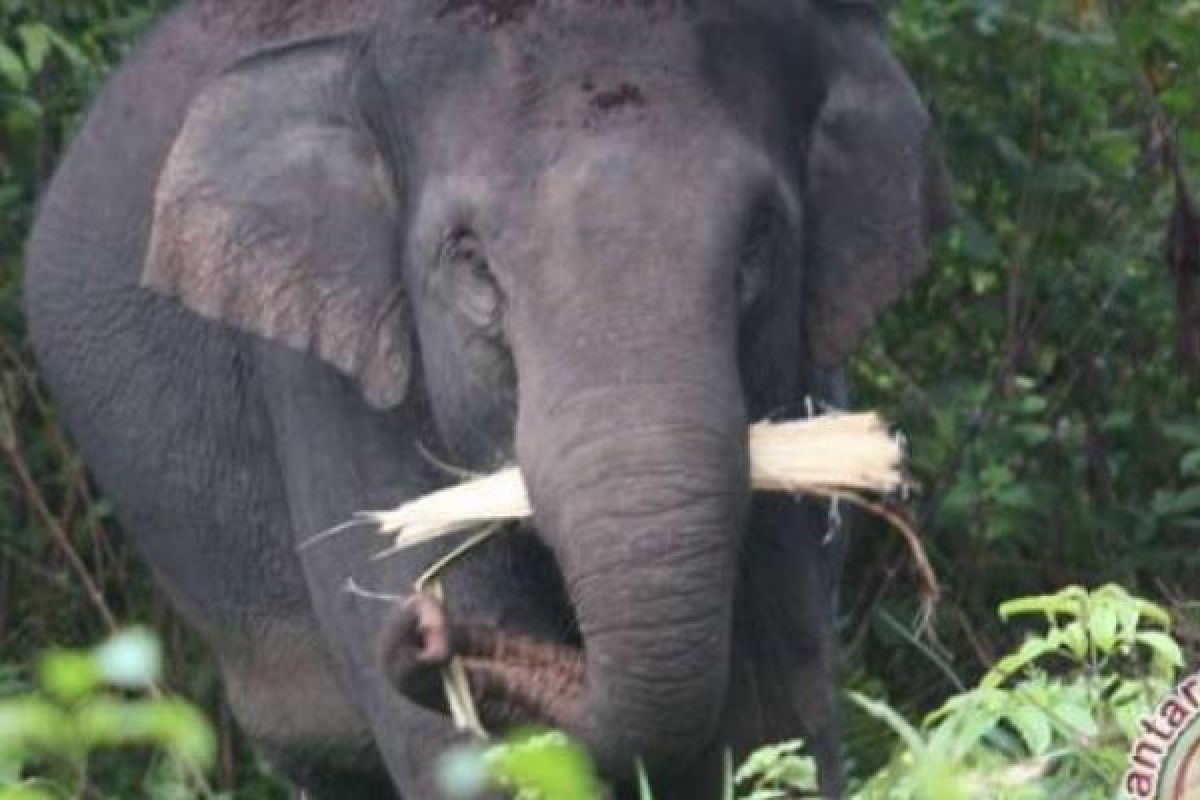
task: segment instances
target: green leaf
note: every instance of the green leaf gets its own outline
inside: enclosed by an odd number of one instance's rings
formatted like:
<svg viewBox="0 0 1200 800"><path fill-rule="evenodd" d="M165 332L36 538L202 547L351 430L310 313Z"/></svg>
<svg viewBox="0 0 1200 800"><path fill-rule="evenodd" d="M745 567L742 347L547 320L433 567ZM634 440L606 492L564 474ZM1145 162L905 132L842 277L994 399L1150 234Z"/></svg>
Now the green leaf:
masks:
<svg viewBox="0 0 1200 800"><path fill-rule="evenodd" d="M636 766L639 800L654 800L653 792L650 786L649 779L643 764L639 760Z"/></svg>
<svg viewBox="0 0 1200 800"><path fill-rule="evenodd" d="M18 27L17 32L23 46L25 59L30 76L35 75L41 71L51 44L49 30L43 23L28 23Z"/></svg>
<svg viewBox="0 0 1200 800"><path fill-rule="evenodd" d="M1101 424L1101 429L1106 433L1111 433L1129 430L1132 426L1134 416L1131 412L1125 411L1120 411L1111 413L1105 417Z"/></svg>
<svg viewBox="0 0 1200 800"><path fill-rule="evenodd" d="M1060 642L1055 636L1039 637L1035 636L1025 640L1017 651L1008 654L997 661L980 682L981 688L996 688L1018 674L1040 658L1058 650Z"/></svg>
<svg viewBox="0 0 1200 800"><path fill-rule="evenodd" d="M1200 471L1200 449L1196 449L1188 452L1181 458L1179 466L1180 474L1186 477L1195 477Z"/></svg>
<svg viewBox="0 0 1200 800"><path fill-rule="evenodd" d="M564 800L600 800L604 793L587 752L577 743L559 732L533 734L512 740L487 752L487 761L493 778L502 785L550 798L560 798Z"/></svg>
<svg viewBox="0 0 1200 800"><path fill-rule="evenodd" d="M72 702L83 697L100 685L102 677L91 655L69 651L57 650L44 655L38 670L39 683L46 692L63 701Z"/></svg>
<svg viewBox="0 0 1200 800"><path fill-rule="evenodd" d="M1048 407L1048 402L1046 398L1040 395L1034 394L1028 394L1021 398L1018 409L1020 413L1028 415L1037 415L1046 411Z"/></svg>
<svg viewBox="0 0 1200 800"><path fill-rule="evenodd" d="M740 767L735 771L735 781L739 784L750 782L761 778L775 765L787 757L797 755L803 750L804 744L803 740L796 739L775 744L762 746L748 755Z"/></svg>
<svg viewBox="0 0 1200 800"><path fill-rule="evenodd" d="M1013 616L1026 614L1039 613L1045 614L1049 618L1059 615L1068 615L1077 616L1081 615L1088 601L1088 592L1081 587L1071 586L1053 594L1024 597L1006 601L999 606L998 611L1001 618L1006 620Z"/></svg>
<svg viewBox="0 0 1200 800"><path fill-rule="evenodd" d="M925 744L919 731L897 712L885 703L873 700L857 692L851 691L847 692L849 698L869 715L883 722L904 741L909 750L917 756L925 752Z"/></svg>
<svg viewBox="0 0 1200 800"><path fill-rule="evenodd" d="M1098 604L1092 609L1088 619L1088 632L1096 646L1102 651L1106 653L1112 650L1117 643L1118 623L1118 613L1108 604Z"/></svg>
<svg viewBox="0 0 1200 800"><path fill-rule="evenodd" d="M1088 632L1081 621L1074 621L1061 629L1054 638L1062 645L1066 647L1069 652L1078 662L1083 663L1089 654L1089 641Z"/></svg>
<svg viewBox="0 0 1200 800"><path fill-rule="evenodd" d="M1085 703L1060 702L1048 711L1048 717L1074 741L1078 741L1081 737L1088 738L1096 736L1099 730L1091 710Z"/></svg>
<svg viewBox="0 0 1200 800"><path fill-rule="evenodd" d="M1052 439L1054 434L1053 429L1049 426L1044 424L1028 423L1020 423L1012 426L1013 432L1019 436L1027 445L1034 446L1046 443Z"/></svg>
<svg viewBox="0 0 1200 800"><path fill-rule="evenodd" d="M1167 517L1177 515L1183 515L1200 509L1200 486L1194 486L1177 493L1162 493L1154 501L1154 510L1160 516Z"/></svg>
<svg viewBox="0 0 1200 800"><path fill-rule="evenodd" d="M1179 443L1200 448L1200 426L1184 423L1163 423L1160 428L1163 434L1168 438Z"/></svg>
<svg viewBox="0 0 1200 800"><path fill-rule="evenodd" d="M162 699L145 702L148 725L153 740L181 761L208 769L214 763L216 754L216 739L213 731L201 713L189 704L178 700Z"/></svg>
<svg viewBox="0 0 1200 800"><path fill-rule="evenodd" d="M968 753L977 747L981 739L994 731L1001 718L1000 710L990 703L975 703L962 706L933 731L926 743L926 758L930 754L934 754L936 758L958 761L966 757Z"/></svg>
<svg viewBox="0 0 1200 800"><path fill-rule="evenodd" d="M1177 668L1183 667L1185 663L1181 649L1174 639L1169 634L1159 631L1144 631L1137 634L1136 641L1150 649L1153 653L1156 659L1167 665Z"/></svg>
<svg viewBox="0 0 1200 800"><path fill-rule="evenodd" d="M53 43L55 47L67 60L72 66L78 69L87 69L91 67L89 59L79 47L72 41L51 28L46 28L46 34Z"/></svg>
<svg viewBox="0 0 1200 800"><path fill-rule="evenodd" d="M11 86L20 91L25 91L29 84L29 76L24 64L18 55L8 46L0 41L0 76Z"/></svg>
<svg viewBox="0 0 1200 800"><path fill-rule="evenodd" d="M1173 624L1170 613L1163 607L1150 601L1140 598L1131 598L1131 602L1135 604L1141 616L1149 618L1158 624L1165 630L1170 630Z"/></svg>
<svg viewBox="0 0 1200 800"><path fill-rule="evenodd" d="M1043 755L1050 747L1052 743L1052 729L1051 724L1045 713L1039 708L1032 706L1024 706L1013 709L1004 716L1005 720L1010 723L1023 740L1030 754L1034 756Z"/></svg>
<svg viewBox="0 0 1200 800"><path fill-rule="evenodd" d="M10 700L0 702L0 753L7 757L15 756L19 761L31 754L40 754L53 752L74 757L79 745L74 722L66 712L56 705L37 697L27 695Z"/></svg>

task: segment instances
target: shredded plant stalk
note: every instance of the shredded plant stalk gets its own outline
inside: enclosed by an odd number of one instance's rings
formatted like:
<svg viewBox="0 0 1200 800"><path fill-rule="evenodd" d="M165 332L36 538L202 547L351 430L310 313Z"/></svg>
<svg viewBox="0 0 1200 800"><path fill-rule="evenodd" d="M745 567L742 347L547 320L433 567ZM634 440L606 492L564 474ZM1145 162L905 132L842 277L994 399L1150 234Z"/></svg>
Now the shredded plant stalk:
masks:
<svg viewBox="0 0 1200 800"><path fill-rule="evenodd" d="M879 416L873 413L825 415L798 421L757 423L748 429L752 489L760 491L775 491L821 495L867 493L889 495L908 486L903 471L903 447L898 439L889 434ZM357 522L376 525L380 533L395 535L395 548L406 548L490 522L529 518L533 512L522 477L516 466L426 495L390 511L362 512L355 517Z"/></svg>
<svg viewBox="0 0 1200 800"><path fill-rule="evenodd" d="M918 575L924 615L930 614L938 593L936 577L912 525L889 499L911 487L903 470L903 441L889 433L877 413L830 414L788 422L761 422L748 428L751 489L759 491L807 494L832 501L845 500L885 519L904 538ZM532 508L520 469L512 467L422 496L393 510L357 513L351 522L320 535L319 539L358 524L375 525L380 533L394 537L393 545L380 557L443 537L471 530L478 531L428 568L415 585L417 591L429 590L442 597L441 574L481 543L502 531L507 522L532 517ZM450 712L458 728L487 738L472 699L464 667L457 657L442 671L443 687Z"/></svg>

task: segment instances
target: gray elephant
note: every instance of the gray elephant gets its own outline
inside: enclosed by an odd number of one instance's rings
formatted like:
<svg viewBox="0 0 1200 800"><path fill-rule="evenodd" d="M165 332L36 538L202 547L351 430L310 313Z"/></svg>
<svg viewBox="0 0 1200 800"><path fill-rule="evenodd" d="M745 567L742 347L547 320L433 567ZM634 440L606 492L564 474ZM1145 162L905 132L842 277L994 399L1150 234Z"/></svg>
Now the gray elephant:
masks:
<svg viewBox="0 0 1200 800"><path fill-rule="evenodd" d="M45 194L29 248L26 301L32 340L52 392L97 481L174 603L211 644L237 721L277 766L313 798L434 798L433 756L458 738L439 705L432 675L449 654L462 655L485 722L495 730L527 721L554 724L582 738L616 788L642 759L664 797L701 798L716 790L721 753L802 734L815 751L826 793L840 792L831 670L832 595L841 562L817 504L748 493L746 422L801 411L804 398L836 395L841 361L877 315L921 270L929 237L947 217L945 178L927 112L883 41L881 14L869 3L810 0L187 0L166 17L107 84ZM421 596L398 608L346 590L348 579L377 593L402 594L447 545L432 544L383 560L372 558L386 543L360 530L299 546L359 510L389 507L454 481L438 461L479 472L518 463L536 509L533 524L473 552L446 577L447 608Z"/></svg>

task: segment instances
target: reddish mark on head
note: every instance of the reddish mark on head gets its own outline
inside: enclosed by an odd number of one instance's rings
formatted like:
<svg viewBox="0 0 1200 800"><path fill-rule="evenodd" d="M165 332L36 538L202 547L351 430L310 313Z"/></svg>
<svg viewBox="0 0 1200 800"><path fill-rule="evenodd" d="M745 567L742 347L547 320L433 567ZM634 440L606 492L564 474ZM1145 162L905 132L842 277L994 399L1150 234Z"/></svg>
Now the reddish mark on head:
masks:
<svg viewBox="0 0 1200 800"><path fill-rule="evenodd" d="M437 13L438 20L452 14L471 13L476 22L488 28L493 28L520 21L537 0L446 0Z"/></svg>
<svg viewBox="0 0 1200 800"><path fill-rule="evenodd" d="M591 100L591 105L598 110L606 112L618 109L625 106L643 107L647 102L645 95L639 87L625 81L615 88L597 93Z"/></svg>

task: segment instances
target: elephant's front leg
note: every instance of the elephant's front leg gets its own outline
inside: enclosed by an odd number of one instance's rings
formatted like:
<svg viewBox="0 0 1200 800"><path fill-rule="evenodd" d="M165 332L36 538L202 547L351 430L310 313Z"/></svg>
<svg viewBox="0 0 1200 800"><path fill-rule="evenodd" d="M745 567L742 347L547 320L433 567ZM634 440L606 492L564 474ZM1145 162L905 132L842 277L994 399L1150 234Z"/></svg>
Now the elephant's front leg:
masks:
<svg viewBox="0 0 1200 800"><path fill-rule="evenodd" d="M740 757L761 744L803 738L818 767L823 797L841 797L840 727L835 696L834 669L836 646L834 632L835 594L842 567L847 533L843 530L828 530L829 519L822 504L773 495L756 495L749 532L744 550L735 617L734 683L726 716L730 739Z"/></svg>
<svg viewBox="0 0 1200 800"><path fill-rule="evenodd" d="M421 707L396 691L377 658L377 642L394 604L386 597L410 595L420 574L455 543L434 543L380 559L391 543L368 528L355 528L309 543L315 534L348 520L356 511L391 507L436 487L437 473L416 442L427 427L417 413L403 408L386 414L370 412L352 385L319 363L265 344L262 362L280 468L284 476L296 544L314 612L346 693L367 723L398 792L406 799L430 800L441 796L435 780L438 756L465 739L446 716ZM546 557L529 536L517 535L494 539L454 566L443 583L453 617L551 639L570 628L553 609L554 585L546 582Z"/></svg>

